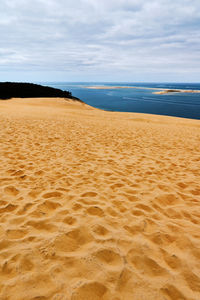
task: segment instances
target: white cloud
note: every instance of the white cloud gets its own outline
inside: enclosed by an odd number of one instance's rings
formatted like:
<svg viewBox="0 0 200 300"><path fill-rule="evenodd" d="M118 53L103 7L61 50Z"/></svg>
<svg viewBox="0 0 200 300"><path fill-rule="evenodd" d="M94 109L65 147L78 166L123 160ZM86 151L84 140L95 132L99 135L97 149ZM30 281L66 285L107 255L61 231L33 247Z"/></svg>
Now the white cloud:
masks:
<svg viewBox="0 0 200 300"><path fill-rule="evenodd" d="M169 72L177 75L179 79L181 72L188 72L188 80L197 80L200 73L200 36L199 32L200 22L200 2L196 0L108 0L67 0L34 0L1 0L0 23L0 77L3 81L4 72L13 73L21 72L25 75L32 72L41 73L40 80L47 80L41 75L50 72L53 79L55 72L61 72L64 76L76 73L87 78L94 78L94 74L107 74L115 80L120 72L125 74L124 80L142 80L142 74L152 73L156 79L166 70L166 78L170 82Z"/></svg>

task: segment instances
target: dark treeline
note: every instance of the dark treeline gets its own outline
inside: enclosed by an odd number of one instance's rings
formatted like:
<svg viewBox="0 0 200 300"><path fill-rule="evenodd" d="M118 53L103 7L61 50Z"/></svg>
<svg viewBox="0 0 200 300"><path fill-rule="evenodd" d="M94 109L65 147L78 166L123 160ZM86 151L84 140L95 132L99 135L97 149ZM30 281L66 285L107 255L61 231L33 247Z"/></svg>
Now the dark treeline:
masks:
<svg viewBox="0 0 200 300"><path fill-rule="evenodd" d="M5 82L0 82L0 99L21 98L33 98L38 97L36 98L45 97L54 97L69 98L75 100L76 100L83 102L81 100L77 98L72 96L71 92L67 91L63 91L59 89L54 88L30 83L25 83Z"/></svg>

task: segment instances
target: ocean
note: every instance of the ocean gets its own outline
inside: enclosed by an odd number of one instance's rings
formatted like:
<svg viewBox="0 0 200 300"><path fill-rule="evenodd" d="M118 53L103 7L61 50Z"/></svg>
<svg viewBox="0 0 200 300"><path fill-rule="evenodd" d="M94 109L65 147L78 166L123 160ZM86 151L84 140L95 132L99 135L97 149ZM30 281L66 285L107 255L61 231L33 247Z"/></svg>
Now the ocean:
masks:
<svg viewBox="0 0 200 300"><path fill-rule="evenodd" d="M79 98L91 106L105 110L111 111L134 112L163 115L181 117L185 118L200 119L200 94L190 93L172 93L161 95L152 94L155 92L154 88L163 89L175 89L196 90L200 90L200 83L124 83L114 82L110 83L100 82L46 82L41 84L50 86L64 90L71 91L72 95ZM131 86L138 87L138 89L105 89L107 90L99 89L86 89L90 86ZM151 89L142 89L142 87L147 88Z"/></svg>

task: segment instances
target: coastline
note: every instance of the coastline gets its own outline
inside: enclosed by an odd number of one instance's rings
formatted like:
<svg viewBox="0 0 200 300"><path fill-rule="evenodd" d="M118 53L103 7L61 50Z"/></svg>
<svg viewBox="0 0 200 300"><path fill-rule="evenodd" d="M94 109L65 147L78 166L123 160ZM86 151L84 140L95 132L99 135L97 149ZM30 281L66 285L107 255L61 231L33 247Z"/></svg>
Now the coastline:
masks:
<svg viewBox="0 0 200 300"><path fill-rule="evenodd" d="M199 142L200 130L199 120L137 113L103 111L77 101L58 98L33 98L0 101L0 119L1 144L0 155L1 171L0 180L1 210L0 237L0 261L1 269L0 298L21 299L100 299L98 300L123 299L130 300L140 298L151 300L169 299L199 299L200 274L199 270L200 244L199 224L200 192L199 188L200 174Z"/></svg>

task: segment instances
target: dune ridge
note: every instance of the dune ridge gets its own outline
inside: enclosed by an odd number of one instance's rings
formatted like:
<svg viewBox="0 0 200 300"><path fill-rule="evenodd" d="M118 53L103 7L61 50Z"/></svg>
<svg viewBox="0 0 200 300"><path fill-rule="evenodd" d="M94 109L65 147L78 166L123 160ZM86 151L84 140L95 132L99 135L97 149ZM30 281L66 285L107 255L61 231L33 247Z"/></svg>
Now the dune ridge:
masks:
<svg viewBox="0 0 200 300"><path fill-rule="evenodd" d="M79 102L56 98L52 99L14 99L0 103L0 255L0 300L31 300L35 299L76 300L199 300L200 296L200 164L199 146L200 142L200 124L198 120L140 114L101 111Z"/></svg>

